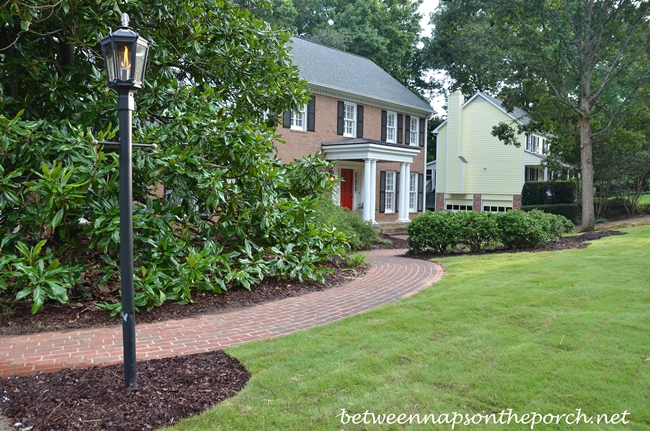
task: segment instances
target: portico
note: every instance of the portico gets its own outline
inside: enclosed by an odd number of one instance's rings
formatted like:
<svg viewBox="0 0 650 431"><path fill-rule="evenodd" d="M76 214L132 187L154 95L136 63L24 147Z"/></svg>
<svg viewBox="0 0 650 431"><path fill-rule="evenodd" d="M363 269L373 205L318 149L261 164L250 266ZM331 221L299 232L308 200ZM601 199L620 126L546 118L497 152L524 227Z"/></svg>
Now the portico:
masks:
<svg viewBox="0 0 650 431"><path fill-rule="evenodd" d="M373 223L377 223L377 214L397 212L397 217L393 221L406 223L410 221L409 210L413 205L412 199L411 168L415 158L422 150L418 147L401 145L363 138L344 138L322 143L322 150L328 160L336 161L347 170L354 170L356 177L354 188L353 210L362 206L362 218ZM395 190L386 188L385 175L379 180L377 174L377 163L395 170L397 182L393 183ZM339 193L339 204L344 205ZM377 189L379 185L379 203Z"/></svg>

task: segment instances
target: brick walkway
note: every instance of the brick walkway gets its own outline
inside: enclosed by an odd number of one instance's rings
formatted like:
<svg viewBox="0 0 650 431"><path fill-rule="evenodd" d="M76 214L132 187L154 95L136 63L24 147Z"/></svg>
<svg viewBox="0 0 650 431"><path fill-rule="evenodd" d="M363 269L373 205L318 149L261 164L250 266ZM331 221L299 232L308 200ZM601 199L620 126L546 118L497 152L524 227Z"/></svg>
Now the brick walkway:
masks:
<svg viewBox="0 0 650 431"><path fill-rule="evenodd" d="M137 359L142 360L213 351L245 342L278 336L332 322L411 295L431 285L442 277L442 269L437 265L427 261L397 257L405 250L378 250L367 253L371 267L365 277L335 288L231 312L152 324L136 325L136 345ZM0 377L34 374L40 371L54 372L64 368L82 368L100 364L107 365L122 362L122 327L80 330L74 330L19 336L0 337Z"/></svg>

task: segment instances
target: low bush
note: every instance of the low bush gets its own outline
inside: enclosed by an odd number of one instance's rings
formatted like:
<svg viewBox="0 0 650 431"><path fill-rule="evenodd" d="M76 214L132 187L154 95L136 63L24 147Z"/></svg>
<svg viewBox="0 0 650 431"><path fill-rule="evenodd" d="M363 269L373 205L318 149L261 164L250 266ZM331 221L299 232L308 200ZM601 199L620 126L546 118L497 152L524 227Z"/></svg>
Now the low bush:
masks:
<svg viewBox="0 0 650 431"><path fill-rule="evenodd" d="M461 239L460 232L460 218L455 215L459 213L439 211L432 212L427 211L410 222L407 228L409 248L416 253L420 251L433 251L439 253L444 253L455 248L459 244Z"/></svg>
<svg viewBox="0 0 650 431"><path fill-rule="evenodd" d="M365 221L355 213L348 209L334 204L330 198L322 198L319 203L318 207L318 216L320 220L324 225L338 230L344 233L352 250L367 250L372 248L372 244L381 241L376 231L370 222Z"/></svg>
<svg viewBox="0 0 650 431"><path fill-rule="evenodd" d="M521 211L527 212L535 210L543 211L543 212L551 214L560 215L568 219L576 225L579 214L578 206L574 203L570 204L560 204L538 205L526 205L521 207Z"/></svg>
<svg viewBox="0 0 650 431"><path fill-rule="evenodd" d="M557 242L562 233L570 232L574 226L572 222L562 216L543 212L538 210L528 212L518 211L510 211L505 213L469 212L428 212L414 219L408 226L408 243L412 252L432 251L438 253L445 253L452 252L460 245L465 245L473 252L484 250L489 247L506 248L510 249L540 247L552 242Z"/></svg>
<svg viewBox="0 0 650 431"><path fill-rule="evenodd" d="M468 247L473 252L479 251L489 244L499 240L498 228L496 218L492 212L483 212L469 211L454 213L459 220L459 233L462 243Z"/></svg>

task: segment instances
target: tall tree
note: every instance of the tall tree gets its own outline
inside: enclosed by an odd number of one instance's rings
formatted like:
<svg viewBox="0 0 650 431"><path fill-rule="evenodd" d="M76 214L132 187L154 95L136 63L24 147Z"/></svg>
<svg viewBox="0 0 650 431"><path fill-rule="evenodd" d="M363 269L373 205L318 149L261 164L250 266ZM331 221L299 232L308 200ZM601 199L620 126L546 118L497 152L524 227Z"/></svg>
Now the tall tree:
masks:
<svg viewBox="0 0 650 431"><path fill-rule="evenodd" d="M622 123L633 107L636 99L646 97L649 92L641 90L650 80L649 56L650 36L649 3L632 0L565 0L561 1L537 0L469 0L461 2L444 2L435 19L441 23L449 12L456 26L449 28L444 40L450 41L455 34L477 46L464 50L450 51L434 59L440 62L430 67L448 68L453 78L462 80L464 86L480 86L479 75L485 63L479 53L494 52L489 57L488 87L501 93L507 103L525 108L534 120L530 127L556 122L566 134L575 136L580 150L582 189L582 229L593 229L595 224L593 189L594 175L593 146L607 139ZM472 25L465 26L460 18L464 13ZM431 51L438 47L434 37L427 49Z"/></svg>

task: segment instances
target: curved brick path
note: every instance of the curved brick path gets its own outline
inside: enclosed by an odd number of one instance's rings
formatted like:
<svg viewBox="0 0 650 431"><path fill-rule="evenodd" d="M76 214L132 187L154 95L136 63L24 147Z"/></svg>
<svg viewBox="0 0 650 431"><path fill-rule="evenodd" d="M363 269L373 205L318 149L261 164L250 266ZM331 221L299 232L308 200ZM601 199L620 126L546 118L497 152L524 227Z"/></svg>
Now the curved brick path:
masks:
<svg viewBox="0 0 650 431"><path fill-rule="evenodd" d="M431 285L442 277L442 269L436 264L427 261L397 257L406 250L377 250L367 253L371 267L365 277L334 288L231 312L152 324L136 325L137 360L151 359L218 350L230 346L254 340L273 337L329 323L411 295ZM53 372L65 368L81 368L101 364L108 365L122 362L122 327L112 327L45 333L21 336L0 336L0 377L33 374L39 371Z"/></svg>

